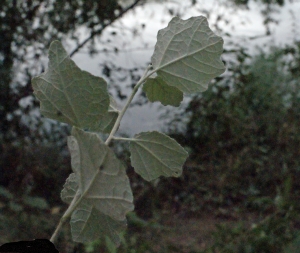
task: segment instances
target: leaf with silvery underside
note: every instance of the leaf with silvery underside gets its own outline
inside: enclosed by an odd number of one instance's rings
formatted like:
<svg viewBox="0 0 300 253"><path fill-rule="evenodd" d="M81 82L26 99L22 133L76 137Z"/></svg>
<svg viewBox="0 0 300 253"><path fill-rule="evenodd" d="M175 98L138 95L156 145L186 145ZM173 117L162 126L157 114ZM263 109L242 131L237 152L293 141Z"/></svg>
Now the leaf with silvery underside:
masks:
<svg viewBox="0 0 300 253"><path fill-rule="evenodd" d="M155 131L151 132L143 132L135 136L130 141L131 163L134 168L135 172L142 176L145 180L150 181L162 176L168 177L171 176L179 177L182 173L182 167L184 163L188 156L188 153L173 139L168 136L158 132Z"/></svg>
<svg viewBox="0 0 300 253"><path fill-rule="evenodd" d="M153 67L159 77L163 78L168 85L176 87L184 93L189 94L197 92L202 92L206 90L210 81L224 72L225 68L220 56L223 51L223 39L212 32L208 25L207 18L200 16L185 20L175 17L171 20L168 26L158 32L157 41L153 55L151 59Z"/></svg>
<svg viewBox="0 0 300 253"><path fill-rule="evenodd" d="M116 245L120 245L120 238L119 236L120 232L126 228L126 220L120 221L115 220L97 210L95 207L86 201L83 201L74 211L72 214L70 223L71 227L71 231L73 240L77 242L82 242L82 243L94 241L94 240L103 238L104 239L107 235ZM71 173L67 179L63 189L61 193L61 197L64 202L70 204L76 193L78 189L78 181L76 177L75 173Z"/></svg>
<svg viewBox="0 0 300 253"><path fill-rule="evenodd" d="M51 43L49 51L49 64L46 72L32 79L32 82L34 93L40 102L40 109L42 114L47 117L56 120L75 126L93 131L98 131L101 119L107 115L110 101L106 81L102 78L94 76L86 71L82 71L70 58L60 42L55 41Z"/></svg>
<svg viewBox="0 0 300 253"><path fill-rule="evenodd" d="M78 182L80 194L85 194L84 199L87 203L93 205L98 210L116 220L124 220L126 213L134 209L132 192L130 186L129 180L126 174L126 170L120 161L109 147L105 145L97 134L83 131L83 130L73 127L72 132L72 136L68 136L68 145L71 155L71 166L76 175Z"/></svg>
<svg viewBox="0 0 300 253"><path fill-rule="evenodd" d="M117 103L114 98L110 95L109 94L110 102L109 107L109 111L114 112L115 112L119 113L120 111L119 107Z"/></svg>
<svg viewBox="0 0 300 253"><path fill-rule="evenodd" d="M78 189L78 181L76 177L75 173L71 173L67 179L63 187L63 189L61 192L61 198L65 203L70 204L74 197Z"/></svg>
<svg viewBox="0 0 300 253"><path fill-rule="evenodd" d="M110 133L120 112L117 105L116 101L114 100L112 96L110 96L110 103L108 111L108 113L102 118L101 119L98 130L96 130L97 132Z"/></svg>
<svg viewBox="0 0 300 253"><path fill-rule="evenodd" d="M70 223L71 229L72 237L74 241L84 243L93 241L97 239L103 239L107 236L118 246L120 243L120 239L119 234L125 229L127 224L126 220L121 221L112 219L110 216L104 214L98 210L92 205L84 201L76 209L72 214Z"/></svg>
<svg viewBox="0 0 300 253"><path fill-rule="evenodd" d="M101 118L101 121L100 121L98 126L94 128L94 131L97 132L110 133L113 127L118 116L118 112L112 111L108 111L108 113Z"/></svg>
<svg viewBox="0 0 300 253"><path fill-rule="evenodd" d="M173 86L168 85L163 79L159 77L154 77L156 78L148 78L143 86L143 90L146 94L149 100L149 101L153 102L156 101L160 101L163 105L167 106L165 105L179 106L181 102L183 99L183 94L180 90Z"/></svg>

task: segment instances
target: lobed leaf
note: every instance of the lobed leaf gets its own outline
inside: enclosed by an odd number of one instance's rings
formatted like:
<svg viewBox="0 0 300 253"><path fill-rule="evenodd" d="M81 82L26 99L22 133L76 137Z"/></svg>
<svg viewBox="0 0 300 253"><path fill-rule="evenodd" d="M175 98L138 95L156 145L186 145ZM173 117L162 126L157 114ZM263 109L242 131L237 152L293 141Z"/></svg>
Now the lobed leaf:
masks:
<svg viewBox="0 0 300 253"><path fill-rule="evenodd" d="M63 189L61 193L61 198L65 203L70 204L72 201L78 189L78 181L76 177L75 173L71 173L68 178L67 178L65 183L63 187Z"/></svg>
<svg viewBox="0 0 300 253"><path fill-rule="evenodd" d="M171 20L168 26L158 32L156 45L154 53L151 59L153 67L159 77L161 77L168 85L176 87L184 93L190 94L196 92L202 92L206 90L210 81L224 72L225 68L220 58L223 48L223 39L212 32L208 25L207 18L200 16L185 20L175 17Z"/></svg>
<svg viewBox="0 0 300 253"><path fill-rule="evenodd" d="M84 243L93 241L97 239L105 239L106 236L110 238L117 246L120 244L120 240L119 233L125 229L127 224L125 219L120 221L112 219L110 216L104 214L98 210L91 204L83 201L76 209L73 213L70 220L72 237L75 242L80 242Z"/></svg>
<svg viewBox="0 0 300 253"><path fill-rule="evenodd" d="M79 128L100 132L110 132L119 114L115 101L108 95L106 80L94 76L87 72L80 70L70 58L60 42L56 41L51 44L49 51L49 63L48 70L40 76L33 78L32 82L34 93L41 103L41 113L46 117L73 125L72 135L68 137L68 145L71 155L71 163L74 173L70 174L61 193L62 200L70 204L76 193L81 195L81 201L76 208L71 217L71 229L73 240L79 242L86 242L108 237L116 244L120 243L119 232L126 227L126 213L134 209L132 192L125 168L117 158L113 152L100 138L97 134L83 131ZM144 85L143 89L150 101L159 101L164 105L179 106L183 98L183 93L201 92L207 89L209 80L223 73L225 69L220 57L223 50L223 39L211 32L205 17L194 17L187 20L182 20L176 17L171 20L167 28L158 31L157 41L152 59L153 72L158 75L154 78L148 78ZM136 172L149 181L162 176L181 176L182 168L188 154L175 140L161 133L155 131L140 133L130 140L131 162ZM42 208L46 205L40 199L35 199L34 206Z"/></svg>
<svg viewBox="0 0 300 253"><path fill-rule="evenodd" d="M182 167L185 161L189 154L173 139L168 136L158 132L154 131L155 132L144 132L137 135L131 140L130 145L131 159L131 163L135 170L135 172L142 176L145 180L150 181L155 179L161 176L167 176L165 177L173 176L177 177L181 175L182 171Z"/></svg>
<svg viewBox="0 0 300 253"><path fill-rule="evenodd" d="M49 51L49 63L48 70L44 73L32 79L32 83L35 95L40 101L40 109L42 114L47 117L56 120L78 127L95 131L101 130L101 122L102 118L107 117L110 101L107 89L107 82L102 78L94 76L86 71L82 71L70 58L60 42L55 41L51 43Z"/></svg>
<svg viewBox="0 0 300 253"><path fill-rule="evenodd" d="M129 180L126 174L126 170L119 159L115 155L111 149L106 145L102 141L98 135L94 133L84 132L84 131L74 127L72 131L72 136L68 136L68 145L71 155L71 165L78 181L80 194L85 194L84 199L90 204L103 213L117 220L124 220L126 213L134 209L132 192L130 186Z"/></svg>
<svg viewBox="0 0 300 253"><path fill-rule="evenodd" d="M119 221L115 220L104 214L98 210L91 204L85 200L79 204L79 205L72 214L70 223L71 227L71 231L73 240L77 242L82 242L82 243L94 241L94 240L103 238L108 237L117 245L119 245L120 241L119 233L126 228L126 220ZM63 201L70 204L76 193L79 187L77 179L75 173L71 173L67 179L63 189L61 193L61 197Z"/></svg>
<svg viewBox="0 0 300 253"><path fill-rule="evenodd" d="M148 78L143 86L143 90L146 94L149 100L149 101L153 102L156 101L160 101L163 105L167 106L165 105L179 106L181 102L183 99L183 94L180 90L173 86L169 86L162 78L158 77L154 78Z"/></svg>
<svg viewBox="0 0 300 253"><path fill-rule="evenodd" d="M111 95L110 98L110 103L109 107L108 112L101 120L98 126L98 129L94 130L98 132L110 133L119 114L119 111L117 107L117 104Z"/></svg>

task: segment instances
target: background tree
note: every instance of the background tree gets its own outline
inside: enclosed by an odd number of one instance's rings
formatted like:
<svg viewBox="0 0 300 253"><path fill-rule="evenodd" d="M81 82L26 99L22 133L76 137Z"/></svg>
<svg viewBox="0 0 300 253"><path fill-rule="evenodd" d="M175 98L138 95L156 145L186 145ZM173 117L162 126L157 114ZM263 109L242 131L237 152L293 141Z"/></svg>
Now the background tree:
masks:
<svg viewBox="0 0 300 253"><path fill-rule="evenodd" d="M54 1L48 2L37 0L22 1L16 0L5 0L1 3L0 10L0 29L1 33L0 46L0 71L1 88L0 99L1 103L0 110L0 122L1 139L5 142L10 142L18 138L31 135L30 127L21 119L23 114L28 114L34 105L28 102L24 109L19 103L26 97L32 97L31 80L32 76L42 71L41 62L45 56L46 50L53 39L64 40L70 38L74 45L72 55L79 51L85 44L89 42L93 44L95 38L101 34L104 29L143 1L137 0L125 7L120 6L119 1L113 0L97 2L91 0L61 1ZM87 37L83 39L78 31L84 27Z"/></svg>
<svg viewBox="0 0 300 253"><path fill-rule="evenodd" d="M36 109L38 105L32 94L31 77L42 72L47 49L52 40L56 39L72 43L73 49L73 55L87 43L91 43L90 51L93 51L93 42L97 36L101 36L104 29L143 2L139 0L134 1L125 6L114 0L104 1L80 0L64 1L56 0L52 1L32 0L27 1L13 0L3 0L0 7L0 175L0 198L5 200L3 212L15 212L17 219L11 219L1 215L1 225L4 230L9 227L17 228L11 231L17 237L26 239L26 233L22 233L30 228L36 218L37 213L31 210L32 217L28 217L24 208L35 209L37 205L42 209L49 207L48 203L53 204L59 202L59 192L62 184L67 175L69 168L63 138L67 133L67 128L48 121L45 125ZM43 198L28 201L28 195L39 196ZM79 34L82 27L87 32L83 35ZM51 189L58 189L54 194ZM25 230L17 230L18 226ZM0 235L5 241L5 235ZM52 157L58 158L55 162Z"/></svg>
<svg viewBox="0 0 300 253"><path fill-rule="evenodd" d="M14 213L10 220L1 218L2 231L11 231L16 239L27 238L24 232L30 228L35 232L43 232L45 237L52 232L52 223L44 217L45 210L55 213L60 211L49 208L61 204L58 194L69 170L67 156L56 147L64 145L60 141L67 130L50 122L48 127L41 123L40 117L35 110L37 104L32 96L31 77L43 71L47 48L52 40L57 39L69 45L68 50L73 55L84 50L93 55L100 53L105 57L111 56L106 52L97 50L97 41L111 25L138 6L145 6L151 0L122 1L110 0L104 1L82 0L53 1L31 0L3 0L0 7L0 140L1 144L0 161L0 184L8 188L0 188L0 201L5 203L4 210L9 214ZM187 132L182 135L174 133L185 144L192 149L196 163L204 161L207 180L203 182L198 176L199 172L190 167L182 179L169 181L161 180L154 192L152 184L144 189L145 183L138 178L134 181L135 189L141 196L142 209L138 210L138 214L147 218L153 217L153 212L143 213L144 199L149 208L164 208L150 201L148 195L166 200L166 207L179 212L184 209L194 210L200 206L207 205L208 209L220 206L229 202L242 203L242 199L252 194L253 186L258 187L264 182L263 194L267 194L269 188L278 193L273 183L272 170L263 171L264 178L253 177L252 171L257 177L255 163L260 163L259 170L269 165L265 160L267 155L283 166L291 158L294 162L288 163L293 172L297 169L298 141L292 136L297 136L294 118L298 113L298 93L287 92L280 88L279 94L267 88L269 84L255 66L268 66L266 71L274 71L277 67L273 63L291 56L293 60L283 67L288 69L288 75L277 75L280 80L292 77L295 88L296 84L299 56L296 44L275 56L264 55L256 61L253 68L245 64L251 59L246 47L240 48L237 43L225 52L232 57L225 58L230 73L235 73L230 79L222 78L202 97L193 97L187 109L188 117ZM200 0L185 1L184 9L170 1L156 1L164 4L166 16L185 15L187 10L196 10L208 16L216 13L205 10ZM261 4L262 14L265 20L266 34L270 33L269 25L276 20L275 11L287 2L262 0L256 2ZM107 58L102 72L114 83L117 91L119 85L124 83L122 76L118 78L122 68L115 62ZM241 173L245 174L245 170L239 170L239 161L245 159L238 151L250 141L251 150L243 155L255 153L256 157L248 156L247 183L240 181ZM17 196L30 195L44 197L50 205L38 213L33 205L43 207L43 202L26 201L20 197L12 201L8 198L12 192ZM242 8L247 9L252 1L229 1L216 1L216 6L225 6L233 12ZM213 20L215 29L222 33L221 26L217 25L222 21L231 22L220 12ZM269 153L279 144L285 146L289 153L283 159L279 149L275 156ZM140 76L140 69L125 70L124 76L129 75L132 81ZM278 132L268 125L268 119L275 121L277 128L285 127L279 139ZM293 96L293 105L282 109L283 97ZM258 102L253 99L244 100L243 97L257 95L263 103L263 108L256 107ZM240 117L242 124L227 124L233 117ZM276 167L276 179L282 183L280 168ZM236 91L232 95L228 83L236 83ZM241 190L231 191L232 185L237 187L243 183ZM247 204L252 206L258 204L256 197ZM271 110L278 110L278 117L272 118ZM131 30L136 34L143 30L141 26ZM283 122L288 111L288 130ZM270 94L272 99L265 102L262 97ZM113 46L112 53L117 53L122 50ZM258 118L264 120L252 129ZM121 97L125 95L121 89L116 93ZM30 238L41 236L37 233L28 235ZM234 179L226 181L232 171ZM265 145L268 149L267 154L263 156ZM206 173L208 168L212 168L212 174ZM178 122L182 123L183 117L179 117ZM251 112L247 111L248 106L252 108ZM294 149L287 145L293 143ZM219 147L213 144L219 141ZM236 131L243 137L236 136ZM257 85L251 86L254 80ZM203 183L204 187L196 188ZM43 144L35 146L31 143ZM213 150L211 156L206 155ZM293 189L299 189L298 184ZM165 195L167 189L170 194ZM13 227L17 230L7 229ZM269 137L264 137L267 132ZM259 85L263 81L264 86ZM48 145L51 141L54 145ZM225 164L219 165L225 160ZM216 181L210 179L214 177Z"/></svg>
<svg viewBox="0 0 300 253"><path fill-rule="evenodd" d="M21 1L17 0L4 0L0 7L0 29L1 35L0 44L1 89L0 98L1 103L0 110L0 120L1 140L10 142L20 136L31 136L33 132L28 125L22 118L29 114L36 105L32 101L30 82L32 76L43 71L40 62L45 59L45 50L54 39L62 40L72 42L72 47L71 56L88 44L90 53L96 53L95 48L95 38L100 37L104 30L114 22L122 17L128 12L138 6L152 1L139 0L131 1L120 1L114 0L95 2L91 0L59 1L57 0L49 2L38 0ZM183 10L177 9L173 7L167 7L170 15L182 15ZM219 3L228 5L231 2L239 6L247 6L249 1L232 1L223 2ZM285 1L267 1L265 0L261 2L269 7L273 4L283 5ZM190 1L189 7L197 6L197 1ZM81 29L85 29L85 35L81 35ZM110 72L107 68L105 73ZM159 1L167 3L169 1ZM32 122L31 128L35 124Z"/></svg>

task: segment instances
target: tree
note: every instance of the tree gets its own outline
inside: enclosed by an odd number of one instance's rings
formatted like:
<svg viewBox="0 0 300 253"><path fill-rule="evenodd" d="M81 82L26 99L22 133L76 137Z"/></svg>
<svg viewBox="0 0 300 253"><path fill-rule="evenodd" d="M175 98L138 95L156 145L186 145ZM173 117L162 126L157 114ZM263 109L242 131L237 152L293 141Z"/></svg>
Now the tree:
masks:
<svg viewBox="0 0 300 253"><path fill-rule="evenodd" d="M31 85L31 77L36 74L40 73L42 70L37 62L42 60L45 54L45 50L53 39L65 40L69 36L75 43L75 47L71 55L73 55L88 42L93 42L94 39L101 34L104 29L143 1L139 0L133 1L132 4L122 7L117 0L98 1L88 0L72 0L62 1L56 0L49 2L38 0L21 1L19 0L5 0L1 3L0 10L0 29L1 33L0 40L0 104L0 130L1 134L0 139L5 142L10 142L17 139L22 136L29 136L32 134L28 125L21 120L23 114L28 114L35 104L28 103L24 109L20 104L21 100L27 97L31 97L32 90ZM84 26L88 34L87 38L82 41L78 34L78 30Z"/></svg>
<svg viewBox="0 0 300 253"><path fill-rule="evenodd" d="M5 142L10 142L21 136L29 136L33 134L30 128L21 118L28 114L36 107L36 103L25 103L24 98L31 98L31 86L30 81L32 76L43 71L38 62L44 60L45 50L54 39L63 40L70 38L75 47L71 52L71 57L90 42L89 53L95 53L94 46L96 38L102 35L102 32L114 22L122 17L128 12L138 6L152 1L143 0L127 1L108 0L97 2L90 0L71 0L63 1L55 0L48 2L37 0L22 1L18 0L4 0L0 7L0 31L1 35L0 42L0 89L1 87L0 96L0 128L1 134L0 138ZM225 2L220 1L220 4L227 4L232 2L238 6L247 6L249 1L230 0ZM270 6L276 4L282 6L285 2L281 0L272 1L262 0L263 5ZM169 14L176 15L182 15L179 7L176 12L172 7L168 8ZM81 39L79 32L83 27L86 31L86 37ZM195 6L198 1L192 0L189 7ZM25 107L20 105L20 103L25 104ZM157 1L162 3L167 1Z"/></svg>
<svg viewBox="0 0 300 253"><path fill-rule="evenodd" d="M46 153L50 152L59 155L59 160L66 160L65 156L60 154L59 150L65 148L65 142L62 137L66 135L69 128L49 121L45 126L37 110L38 104L32 94L31 78L42 72L47 48L54 39L65 41L70 37L69 41L73 42L74 47L72 55L79 51L83 46L90 42L93 52L93 41L102 34L104 29L143 2L142 0L136 0L128 5L120 5L120 1L114 0L101 1L85 0L69 0L65 1L55 0L51 1L33 0L24 1L20 0L2 0L0 7L0 175L0 185L6 187L12 192L19 195L24 193L24 188L32 189L25 194L32 194L46 197L53 202L57 201L50 192L48 186L55 187L55 183L52 176L47 175L47 167L57 171L58 182L64 178L68 167L62 164L58 166L46 157ZM87 32L86 37L82 38L78 32L83 26ZM39 169L33 165L38 161L43 161L43 165ZM38 149L35 144L39 144Z"/></svg>

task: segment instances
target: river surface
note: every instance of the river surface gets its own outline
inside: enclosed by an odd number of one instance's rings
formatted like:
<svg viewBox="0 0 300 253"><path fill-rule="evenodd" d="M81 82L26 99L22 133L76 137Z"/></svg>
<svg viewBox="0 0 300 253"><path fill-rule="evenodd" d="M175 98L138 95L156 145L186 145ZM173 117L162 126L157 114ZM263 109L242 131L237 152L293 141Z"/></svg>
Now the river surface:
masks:
<svg viewBox="0 0 300 253"><path fill-rule="evenodd" d="M171 14L166 10L171 7L153 3L141 8L137 8L134 12L128 14L121 20L105 31L101 39L97 42L96 47L101 53L93 57L88 54L86 49L83 49L77 54L73 58L79 67L90 72L95 75L102 76L102 67L105 62L109 61L122 68L128 69L138 67L145 67L150 61L156 40L156 35L158 30L167 26L168 21L171 19ZM251 53L255 52L257 46L268 48L269 45L282 45L291 42L296 39L300 39L300 16L295 14L300 13L300 0L299 2L289 3L283 8L275 16L279 23L270 26L272 36L265 36L265 31L259 5L255 4L250 5L250 10L241 10L227 9L223 7L217 7L212 4L205 9L209 11L209 20L211 29L218 34L224 34L225 48L232 48L234 43L236 43L248 48ZM158 130L162 130L178 109L169 106L165 108L157 102L134 107L129 109L122 120L120 130L124 133L131 135L143 131ZM184 19L201 14L207 16L207 13L202 13L196 7L191 9L184 6L185 10ZM124 80L117 83L125 94L129 94L132 88L125 88L129 85L128 81ZM223 31L218 31L214 25L219 15L223 15L224 20L228 19L230 22L220 22L219 25ZM121 107L124 101L117 100ZM226 32L230 33L231 37L225 35ZM115 48L118 48L118 53L115 53ZM248 39L257 36L259 36L255 39ZM186 99L182 106L189 100ZM115 32L112 37L112 32Z"/></svg>

